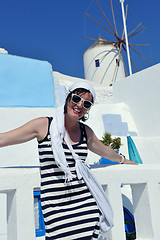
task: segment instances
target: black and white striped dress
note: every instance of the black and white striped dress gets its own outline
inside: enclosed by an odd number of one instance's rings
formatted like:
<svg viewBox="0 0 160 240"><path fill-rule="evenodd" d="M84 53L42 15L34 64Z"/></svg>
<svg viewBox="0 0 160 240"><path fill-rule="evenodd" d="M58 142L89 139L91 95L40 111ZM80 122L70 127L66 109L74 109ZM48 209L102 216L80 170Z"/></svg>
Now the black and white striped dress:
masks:
<svg viewBox="0 0 160 240"><path fill-rule="evenodd" d="M83 179L79 181L76 176L75 165L75 161L72 157L71 153L67 146L68 145L63 144L65 155L71 171L76 177L71 181L66 183L64 178L64 174L58 167L55 163L53 153L51 147L50 135L48 131L48 133L44 140L40 141L38 145L39 150L41 173L41 201L45 224L46 234L46 240L82 240L97 239L99 234L99 225L100 213L95 200L88 189ZM81 139L79 143L72 146L75 151L81 158L81 159L85 160L87 156L87 145L86 134L84 126L81 122L80 124L81 134ZM52 118L49 118L49 127L52 120Z"/></svg>

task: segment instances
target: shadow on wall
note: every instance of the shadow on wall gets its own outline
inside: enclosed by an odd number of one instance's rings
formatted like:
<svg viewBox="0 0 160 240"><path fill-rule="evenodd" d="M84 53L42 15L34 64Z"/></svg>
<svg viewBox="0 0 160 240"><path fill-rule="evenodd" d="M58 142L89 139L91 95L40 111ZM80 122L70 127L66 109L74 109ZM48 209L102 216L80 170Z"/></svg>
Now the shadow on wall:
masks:
<svg viewBox="0 0 160 240"><path fill-rule="evenodd" d="M129 131L128 127L128 123L126 122L122 122L122 119L120 114L106 114L102 115L102 116L104 127L104 129L107 133L108 131L111 135L120 136L137 136L137 133L135 132Z"/></svg>

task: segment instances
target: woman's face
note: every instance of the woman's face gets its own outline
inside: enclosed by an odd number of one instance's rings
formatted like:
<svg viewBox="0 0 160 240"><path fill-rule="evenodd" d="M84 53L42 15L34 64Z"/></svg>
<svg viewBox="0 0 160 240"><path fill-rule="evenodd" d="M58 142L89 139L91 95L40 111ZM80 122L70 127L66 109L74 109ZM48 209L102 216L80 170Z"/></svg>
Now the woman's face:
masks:
<svg viewBox="0 0 160 240"><path fill-rule="evenodd" d="M67 114L77 120L84 116L87 112L88 110L83 107L83 101L81 101L78 103L73 103L71 100L71 98L68 102L67 107ZM92 99L92 94L89 92L85 92L79 93L75 92L75 94L79 95L81 97L86 100L90 101L91 103Z"/></svg>

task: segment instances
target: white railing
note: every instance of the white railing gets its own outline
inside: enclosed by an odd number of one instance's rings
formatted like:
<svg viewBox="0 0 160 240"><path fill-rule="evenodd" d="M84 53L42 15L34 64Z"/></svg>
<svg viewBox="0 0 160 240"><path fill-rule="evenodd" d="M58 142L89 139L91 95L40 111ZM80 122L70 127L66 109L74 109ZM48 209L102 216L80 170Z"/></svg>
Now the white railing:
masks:
<svg viewBox="0 0 160 240"><path fill-rule="evenodd" d="M35 168L0 168L0 210L1 208L0 217L0 223L1 221L0 230L0 240L31 240L35 239L35 232L34 209L34 203L33 190L35 187L39 187L39 169Z"/></svg>
<svg viewBox="0 0 160 240"><path fill-rule="evenodd" d="M99 167L92 170L97 178L103 186L114 210L114 227L106 236L107 240L126 240L125 233L124 224L123 207L121 185L130 185L132 192L133 209L136 228L136 235L138 240L160 240L160 228L159 224L160 214L160 189L159 185L160 181L160 165L140 165L136 166L122 165L104 167ZM0 208L4 209L3 213L0 213L0 240L31 240L35 239L34 207L33 189L39 188L40 178L38 168L0 168Z"/></svg>
<svg viewBox="0 0 160 240"><path fill-rule="evenodd" d="M113 208L114 214L114 226L106 240L122 240L126 239L125 234L124 224L123 207L122 198L121 185L130 185L132 191L132 195L133 207L136 229L136 239L141 240L160 240L160 225L159 227L160 217L160 164L155 165L151 165L140 165L136 166L130 165L119 165L106 167L102 168L94 169L93 170L97 178L103 186L105 186L106 192Z"/></svg>

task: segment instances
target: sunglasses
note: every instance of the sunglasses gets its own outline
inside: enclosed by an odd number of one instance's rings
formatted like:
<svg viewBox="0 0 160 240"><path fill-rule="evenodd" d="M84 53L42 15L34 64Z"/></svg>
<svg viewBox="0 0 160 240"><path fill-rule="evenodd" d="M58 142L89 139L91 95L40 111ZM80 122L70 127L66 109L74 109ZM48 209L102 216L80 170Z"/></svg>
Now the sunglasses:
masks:
<svg viewBox="0 0 160 240"><path fill-rule="evenodd" d="M93 104L93 103L88 100L83 99L83 98L76 94L72 94L71 97L71 99L72 103L77 104L82 101L83 103L83 107L86 109L90 109Z"/></svg>

